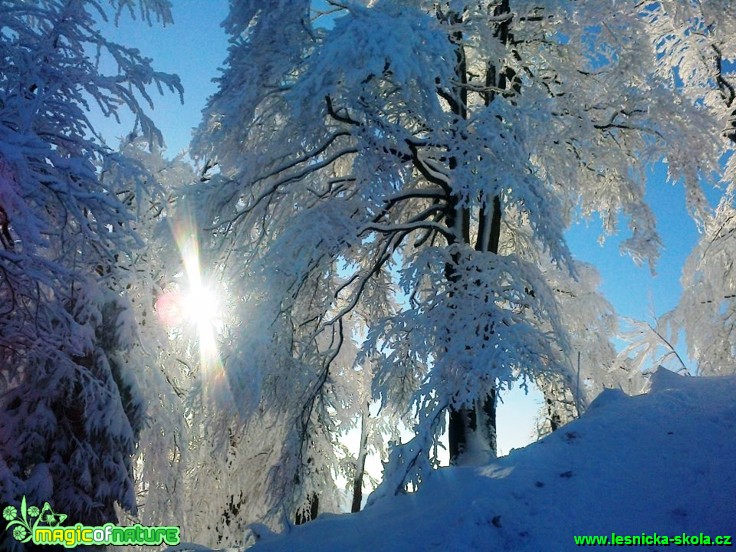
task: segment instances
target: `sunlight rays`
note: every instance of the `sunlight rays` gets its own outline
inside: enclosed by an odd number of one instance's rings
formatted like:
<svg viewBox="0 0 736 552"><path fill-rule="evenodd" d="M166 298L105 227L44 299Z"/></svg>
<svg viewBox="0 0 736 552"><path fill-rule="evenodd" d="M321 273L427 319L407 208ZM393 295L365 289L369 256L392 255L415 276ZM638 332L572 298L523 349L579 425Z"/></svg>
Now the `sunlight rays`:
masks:
<svg viewBox="0 0 736 552"><path fill-rule="evenodd" d="M232 396L221 359L216 336L223 330L223 294L214 280L206 277L207 270L203 269L195 224L190 214L185 211L177 216L171 227L184 267L184 279L179 290L167 292L157 301L156 308L163 323L171 328L193 328L196 334L202 389L207 396L222 405L231 404Z"/></svg>

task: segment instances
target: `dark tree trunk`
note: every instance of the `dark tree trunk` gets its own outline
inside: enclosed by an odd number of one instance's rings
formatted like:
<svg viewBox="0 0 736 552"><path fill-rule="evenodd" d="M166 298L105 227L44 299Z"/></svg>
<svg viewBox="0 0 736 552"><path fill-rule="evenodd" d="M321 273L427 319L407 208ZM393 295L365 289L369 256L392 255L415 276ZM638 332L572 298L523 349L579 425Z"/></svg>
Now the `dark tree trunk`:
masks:
<svg viewBox="0 0 736 552"><path fill-rule="evenodd" d="M304 524L315 519L318 515L319 511L319 497L313 492L309 497L307 509L298 511L295 516L295 524L298 525Z"/></svg>
<svg viewBox="0 0 736 552"><path fill-rule="evenodd" d="M556 431L562 424L561 416L555 407L555 401L551 398L547 396L546 401L550 424L551 431Z"/></svg>
<svg viewBox="0 0 736 552"><path fill-rule="evenodd" d="M493 456L497 456L496 390L492 389L479 405L465 406L458 409L449 407L448 435L450 459L450 465L456 465L463 453L467 450L471 432L483 432L480 436L487 445L490 452ZM502 212L499 196L494 196L492 203L492 209L489 214L487 210L482 209L479 216L478 235L475 246L475 250L498 253Z"/></svg>
<svg viewBox="0 0 736 552"><path fill-rule="evenodd" d="M457 464L464 452L468 451L468 446L472 433L481 432L478 436L486 445L493 456L497 455L496 421L496 406L497 392L494 385L485 398L472 405L463 405L459 408L449 407L448 435L451 466ZM494 193L493 197L480 197L481 203L477 224L477 237L473 248L477 251L497 254L499 250L502 210L500 197ZM468 76L466 60L461 33L452 33L452 40L457 45L456 52L457 57L456 74L460 84L455 93L455 102L450 102L453 110L460 118L467 119L467 88ZM487 107L495 98L496 92L491 91L491 86L504 91L514 76L513 71L503 68L499 70L490 63L486 68L486 84L489 90L481 94L484 103ZM458 217L461 217L462 239L470 245L470 209L457 209L457 198L451 198L446 215L448 227L452 228ZM506 45L510 39L509 26L510 19L506 19L497 26L496 35ZM494 17L510 12L509 0L503 0L494 10ZM448 281L458 281L453 266L448 266L445 271ZM462 18L462 14L447 14L447 20L456 24ZM493 328L483 328L483 334L488 335L493 333ZM450 158L449 168L453 169L456 161ZM518 93L516 86L512 87Z"/></svg>
<svg viewBox="0 0 736 552"><path fill-rule="evenodd" d="M488 395L483 402L480 429L482 431L491 453L495 457L498 452L497 445L497 425L496 410L497 404L496 402L497 392L494 388Z"/></svg>
<svg viewBox="0 0 736 552"><path fill-rule="evenodd" d="M464 452L466 451L470 432L476 430L476 415L474 407L470 409L463 407L457 409L450 407L449 411L448 432L448 440L451 465L456 465Z"/></svg>
<svg viewBox="0 0 736 552"><path fill-rule="evenodd" d="M363 413L361 423L361 432L358 455L356 462L356 470L353 481L353 496L351 510L354 513L360 511L362 504L362 493L363 479L365 471L365 465L367 453L367 445L369 426L368 416L369 414L366 406L366 411Z"/></svg>

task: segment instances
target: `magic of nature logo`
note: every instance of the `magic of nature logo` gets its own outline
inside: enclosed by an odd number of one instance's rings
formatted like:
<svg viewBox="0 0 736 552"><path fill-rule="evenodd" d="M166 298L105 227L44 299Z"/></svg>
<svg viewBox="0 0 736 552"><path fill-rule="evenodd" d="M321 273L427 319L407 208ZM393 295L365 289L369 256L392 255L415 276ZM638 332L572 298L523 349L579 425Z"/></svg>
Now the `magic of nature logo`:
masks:
<svg viewBox="0 0 736 552"><path fill-rule="evenodd" d="M175 526L144 526L137 524L130 526L120 526L110 523L99 526L89 526L78 523L72 526L62 526L68 515L54 512L49 503L45 502L41 508L34 505L28 505L24 495L19 506L8 505L3 509L2 516L7 521L6 530L11 531L12 537L21 543L32 543L36 545L61 545L68 548L74 548L81 545L110 545L114 546L129 545L157 546L162 544L177 545L180 541L180 528Z"/></svg>

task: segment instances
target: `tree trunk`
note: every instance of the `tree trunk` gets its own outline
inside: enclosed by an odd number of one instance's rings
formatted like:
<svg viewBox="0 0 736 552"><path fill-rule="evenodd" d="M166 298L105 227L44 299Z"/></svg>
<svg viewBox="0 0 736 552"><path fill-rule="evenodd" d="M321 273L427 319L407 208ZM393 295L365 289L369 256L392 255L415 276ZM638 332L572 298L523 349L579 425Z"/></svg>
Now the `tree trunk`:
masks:
<svg viewBox="0 0 736 552"><path fill-rule="evenodd" d="M547 396L546 401L548 414L550 423L550 427L552 432L556 431L562 424L561 417L559 413L555 408L555 401L551 398Z"/></svg>
<svg viewBox="0 0 736 552"><path fill-rule="evenodd" d="M449 411L448 434L450 458L450 465L457 465L463 453L467 451L472 432L482 432L478 436L488 447L489 452L493 457L497 456L496 390L492 389L482 402L471 407L464 406L458 409L450 407ZM496 195L492 201L492 209L490 213L485 209L481 209L479 216L478 229L478 234L475 245L476 251L485 251L497 254L499 249L501 220L502 215L500 198Z"/></svg>
<svg viewBox="0 0 736 552"><path fill-rule="evenodd" d="M449 411L448 434L448 440L451 465L457 465L462 455L467 449L468 441L470 437L470 432L476 430L476 420L475 409L468 409L464 407L457 409L450 407Z"/></svg>
<svg viewBox="0 0 736 552"><path fill-rule="evenodd" d="M368 407L363 414L361 421L361 432L358 455L356 461L356 469L353 481L353 496L351 510L354 513L360 511L362 504L362 491L363 479L365 471L365 465L367 454L367 445L369 426L368 415L369 417Z"/></svg>
<svg viewBox="0 0 736 552"><path fill-rule="evenodd" d="M489 448L490 452L494 458L498 455L497 442L497 432L496 403L497 393L496 389L492 389L483 402L481 413L480 431L482 431Z"/></svg>
<svg viewBox="0 0 736 552"><path fill-rule="evenodd" d="M318 515L319 511L319 497L314 493L309 495L308 503L308 507L303 510L296 511L295 520L295 524L298 525L304 524L315 519Z"/></svg>
<svg viewBox="0 0 736 552"><path fill-rule="evenodd" d="M496 410L497 392L494 386L487 396L474 405L463 405L459 408L449 407L448 436L451 465L457 465L461 460L462 455L468 451L472 434L481 432L475 437L488 447L488 451L494 458L497 454ZM495 195L491 198L486 197L486 204L481 203L477 224L477 235L474 250L481 252L499 253L502 210L500 197ZM461 33L453 33L452 38L457 45L457 61L456 72L460 85L456 93L457 101L454 111L463 119L467 118L467 68ZM505 69L498 71L490 63L486 69L486 83L489 87L489 91L481 94L486 107L494 100L496 93L490 90L491 85L502 90L506 88L511 72ZM452 228L456 221L456 217L461 216L462 239L470 244L470 211L466 209L459 212L451 200L448 206L450 211L447 217L448 226ZM506 44L509 38L509 19L500 23L496 32L502 42ZM494 17L510 12L509 0L503 0L494 10ZM446 275L450 281L456 276L451 267L447 267ZM462 16L456 13L454 22L458 22ZM492 333L492 328L486 328L485 334ZM448 164L452 170L454 158ZM448 19L453 20L453 14Z"/></svg>

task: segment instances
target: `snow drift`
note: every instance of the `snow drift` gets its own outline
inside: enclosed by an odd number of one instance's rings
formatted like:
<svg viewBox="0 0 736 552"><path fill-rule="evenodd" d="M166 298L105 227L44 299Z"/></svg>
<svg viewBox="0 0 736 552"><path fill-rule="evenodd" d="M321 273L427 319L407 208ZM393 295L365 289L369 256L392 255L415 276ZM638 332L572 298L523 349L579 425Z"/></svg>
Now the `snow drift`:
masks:
<svg viewBox="0 0 736 552"><path fill-rule="evenodd" d="M574 535L700 535L736 535L736 401L736 377L682 377L662 369L653 374L650 393L632 398L617 390L605 390L582 417L536 443L482 467L444 468L434 473L417 492L383 500L357 514L324 516L281 535L265 536L251 550L258 552L393 550L454 550L575 550Z"/></svg>

